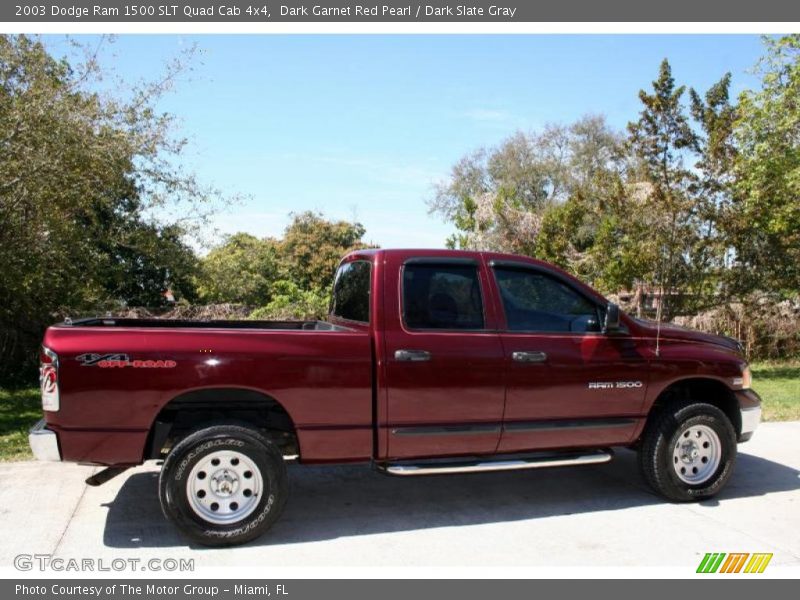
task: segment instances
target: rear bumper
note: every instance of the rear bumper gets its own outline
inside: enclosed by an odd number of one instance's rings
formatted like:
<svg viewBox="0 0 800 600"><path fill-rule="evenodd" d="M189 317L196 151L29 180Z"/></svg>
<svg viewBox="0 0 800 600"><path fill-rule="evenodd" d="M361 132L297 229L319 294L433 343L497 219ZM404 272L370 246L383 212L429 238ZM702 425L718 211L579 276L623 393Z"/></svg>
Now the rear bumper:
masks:
<svg viewBox="0 0 800 600"><path fill-rule="evenodd" d="M43 461L61 461L61 454L59 448L57 433L46 428L46 422L42 419L36 423L29 433L29 445L36 460Z"/></svg>
<svg viewBox="0 0 800 600"><path fill-rule="evenodd" d="M750 439L760 423L762 414L761 403L760 397L753 390L745 390L737 393L739 403L741 419L741 428L738 440L740 442L744 442Z"/></svg>
<svg viewBox="0 0 800 600"><path fill-rule="evenodd" d="M127 466L141 464L149 430L106 430L84 429L66 429L55 423L40 422L30 431L29 444L37 460L51 460L86 464L112 466Z"/></svg>

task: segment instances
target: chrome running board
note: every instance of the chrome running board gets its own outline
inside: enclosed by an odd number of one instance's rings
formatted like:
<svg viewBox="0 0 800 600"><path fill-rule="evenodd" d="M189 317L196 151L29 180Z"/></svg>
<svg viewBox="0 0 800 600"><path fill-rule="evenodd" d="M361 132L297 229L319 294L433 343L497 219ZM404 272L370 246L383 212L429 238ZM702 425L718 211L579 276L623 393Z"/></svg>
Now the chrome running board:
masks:
<svg viewBox="0 0 800 600"><path fill-rule="evenodd" d="M490 472L568 466L575 466L605 463L610 461L614 453L609 449L577 452L543 453L521 457L499 457L484 459L469 459L465 460L451 459L419 462L415 463L409 462L385 463L376 465L378 470L390 475L405 476Z"/></svg>

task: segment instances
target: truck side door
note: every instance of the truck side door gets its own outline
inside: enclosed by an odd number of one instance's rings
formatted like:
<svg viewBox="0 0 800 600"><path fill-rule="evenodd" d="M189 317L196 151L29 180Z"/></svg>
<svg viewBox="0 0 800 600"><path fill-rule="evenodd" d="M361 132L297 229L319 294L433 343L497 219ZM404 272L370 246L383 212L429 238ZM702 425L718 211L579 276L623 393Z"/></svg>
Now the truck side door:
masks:
<svg viewBox="0 0 800 600"><path fill-rule="evenodd" d="M386 408L385 419L381 425L389 459L444 456L490 454L495 452L500 438L505 389L502 374L503 348L497 333L493 304L488 301L489 282L478 253L471 257L462 258L391 255L385 270L385 329L384 333Z"/></svg>
<svg viewBox="0 0 800 600"><path fill-rule="evenodd" d="M504 346L507 389L505 417L499 453L554 448L615 445L627 443L639 425L648 379L648 364L640 342L626 334L605 335L600 331L605 309L555 272L531 265L491 261L495 289L503 310L501 338Z"/></svg>

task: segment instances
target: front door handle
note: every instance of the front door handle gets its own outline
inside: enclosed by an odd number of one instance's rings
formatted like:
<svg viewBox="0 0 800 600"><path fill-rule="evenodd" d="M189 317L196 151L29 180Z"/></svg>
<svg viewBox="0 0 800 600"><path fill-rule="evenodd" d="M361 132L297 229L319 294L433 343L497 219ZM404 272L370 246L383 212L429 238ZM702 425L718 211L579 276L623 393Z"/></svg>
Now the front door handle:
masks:
<svg viewBox="0 0 800 600"><path fill-rule="evenodd" d="M516 351L512 353L512 361L526 363L544 363L547 359L547 354L542 351Z"/></svg>
<svg viewBox="0 0 800 600"><path fill-rule="evenodd" d="M395 351L394 357L396 361L415 362L420 362L429 361L431 357L430 352L422 350L412 350L400 349Z"/></svg>

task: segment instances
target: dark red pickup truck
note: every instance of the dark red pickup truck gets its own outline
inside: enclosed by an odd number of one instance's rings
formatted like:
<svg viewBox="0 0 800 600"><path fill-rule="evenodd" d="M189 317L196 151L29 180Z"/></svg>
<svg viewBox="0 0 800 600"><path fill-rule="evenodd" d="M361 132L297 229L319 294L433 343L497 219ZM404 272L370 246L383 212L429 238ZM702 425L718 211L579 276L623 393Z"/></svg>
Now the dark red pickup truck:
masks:
<svg viewBox="0 0 800 600"><path fill-rule="evenodd" d="M159 488L163 510L192 540L211 545L239 544L260 535L277 519L288 495L285 461L290 456L302 463L368 462L384 473L406 476L604 463L611 459L614 445L638 449L643 476L654 489L672 501L702 500L720 491L731 475L739 442L749 439L760 420L760 399L750 388L750 373L736 340L632 319L590 288L556 267L528 258L493 253L434 250L364 250L345 256L336 274L329 318L325 322L192 321L97 318L64 323L48 328L43 343L41 373L44 419L31 431L30 440L36 458L110 466L87 481L96 486L127 467L152 459L164 459Z"/></svg>

